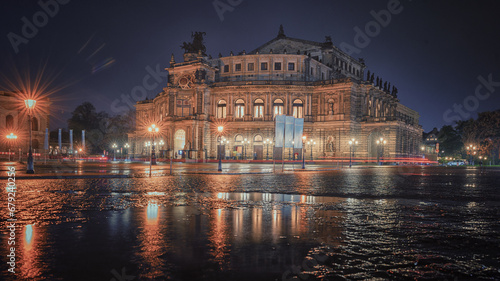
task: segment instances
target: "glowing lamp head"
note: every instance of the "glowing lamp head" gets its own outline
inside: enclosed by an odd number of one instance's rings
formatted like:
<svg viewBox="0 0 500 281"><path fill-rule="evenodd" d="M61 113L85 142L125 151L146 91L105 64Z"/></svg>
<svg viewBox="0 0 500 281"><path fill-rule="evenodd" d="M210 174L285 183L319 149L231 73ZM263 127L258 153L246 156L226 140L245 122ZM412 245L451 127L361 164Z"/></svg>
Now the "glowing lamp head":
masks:
<svg viewBox="0 0 500 281"><path fill-rule="evenodd" d="M36 100L33 100L29 99L24 101L26 106L28 109L32 109L34 108L36 104Z"/></svg>
<svg viewBox="0 0 500 281"><path fill-rule="evenodd" d="M307 138L307 136L303 135L305 136L302 136L303 141L305 142Z"/></svg>
<svg viewBox="0 0 500 281"><path fill-rule="evenodd" d="M5 137L7 137L7 139L17 139L17 135L15 135L12 133L11 133Z"/></svg>
<svg viewBox="0 0 500 281"><path fill-rule="evenodd" d="M218 126L217 130L218 130L219 133L223 133L222 132L224 128L223 126Z"/></svg>
<svg viewBox="0 0 500 281"><path fill-rule="evenodd" d="M350 140L349 143L349 145L352 145L353 143L354 142Z"/></svg>

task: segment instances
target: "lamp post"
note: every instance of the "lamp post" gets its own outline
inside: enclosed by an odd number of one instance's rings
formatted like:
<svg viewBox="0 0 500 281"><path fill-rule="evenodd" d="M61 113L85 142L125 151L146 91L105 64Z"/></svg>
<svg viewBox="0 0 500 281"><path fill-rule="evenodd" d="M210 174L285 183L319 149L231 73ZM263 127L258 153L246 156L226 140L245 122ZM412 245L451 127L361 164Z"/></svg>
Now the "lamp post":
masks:
<svg viewBox="0 0 500 281"><path fill-rule="evenodd" d="M304 134L302 137L302 169L305 169L305 159L304 150L305 142L307 137Z"/></svg>
<svg viewBox="0 0 500 281"><path fill-rule="evenodd" d="M11 133L5 137L7 138L7 139L10 145L9 146L9 161L11 161L11 149L12 143L10 143L14 141L17 140L17 135L15 135L12 133Z"/></svg>
<svg viewBox="0 0 500 281"><path fill-rule="evenodd" d="M34 161L32 151L32 127L31 116L33 112L33 110L36 104L36 100L33 100L29 99L24 101L25 105L28 110L28 117L29 137L29 148L27 164L27 173L30 174L34 174Z"/></svg>
<svg viewBox="0 0 500 281"><path fill-rule="evenodd" d="M130 147L128 143L127 142L124 146L124 147L126 150L126 160L129 161L129 147Z"/></svg>
<svg viewBox="0 0 500 281"><path fill-rule="evenodd" d="M269 152L268 154L269 150L269 144L273 142L268 139L267 138L264 142L265 145L266 143L266 160L269 160Z"/></svg>
<svg viewBox="0 0 500 281"><path fill-rule="evenodd" d="M467 153L469 156L469 165L473 165L474 164L473 159L473 158L476 153L476 146L475 146L471 144L466 147L467 151Z"/></svg>
<svg viewBox="0 0 500 281"><path fill-rule="evenodd" d="M354 156L354 146L358 144L358 141L353 138L350 140L349 141L350 155L350 159L349 166L351 169L352 165L352 159Z"/></svg>
<svg viewBox="0 0 500 281"><path fill-rule="evenodd" d="M376 141L377 145L377 148L380 152L377 153L377 161L379 165L382 165L380 157L381 158L383 158L384 149L384 145L388 142L382 137L380 139Z"/></svg>
<svg viewBox="0 0 500 281"><path fill-rule="evenodd" d="M154 124L152 124L148 129L148 130L152 135L152 147L150 159L150 166L152 165L156 165L155 145L155 134L159 132L159 128Z"/></svg>
<svg viewBox="0 0 500 281"><path fill-rule="evenodd" d="M315 143L312 139L308 141L308 143L310 146L310 159L312 162L313 158L313 145L317 144Z"/></svg>
<svg viewBox="0 0 500 281"><path fill-rule="evenodd" d="M293 147L289 148L289 161L292 160L291 155L291 151L294 147L294 142L292 139L292 146Z"/></svg>
<svg viewBox="0 0 500 281"><path fill-rule="evenodd" d="M219 144L218 145L218 160L219 158L218 165L218 171L222 171L222 160L221 149L220 145L222 132L223 132L224 128L223 126L218 126L217 131L218 131L217 140Z"/></svg>
<svg viewBox="0 0 500 281"><path fill-rule="evenodd" d="M158 144L159 144L161 155L163 158L164 156L162 151L164 150L162 149L164 144L165 144L163 140L160 140Z"/></svg>
<svg viewBox="0 0 500 281"><path fill-rule="evenodd" d="M117 144L115 143L112 144L113 154L113 161L116 161L116 152Z"/></svg>

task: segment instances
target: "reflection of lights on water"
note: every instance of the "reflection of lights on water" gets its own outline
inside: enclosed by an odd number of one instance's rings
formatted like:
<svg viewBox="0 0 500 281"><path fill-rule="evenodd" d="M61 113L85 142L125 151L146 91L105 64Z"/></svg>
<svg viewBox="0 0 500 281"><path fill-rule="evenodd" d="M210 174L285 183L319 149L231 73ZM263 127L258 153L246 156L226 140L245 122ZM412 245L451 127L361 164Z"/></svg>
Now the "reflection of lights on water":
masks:
<svg viewBox="0 0 500 281"><path fill-rule="evenodd" d="M222 209L218 209L217 212L218 217L220 218L222 213Z"/></svg>
<svg viewBox="0 0 500 281"><path fill-rule="evenodd" d="M243 201L247 201L249 197L249 194L247 193L242 193L241 196L241 200Z"/></svg>
<svg viewBox="0 0 500 281"><path fill-rule="evenodd" d="M220 199L228 200L229 198L229 193L221 193L221 192L217 194L217 198Z"/></svg>
<svg viewBox="0 0 500 281"><path fill-rule="evenodd" d="M33 229L31 224L30 224L26 226L25 235L25 239L28 244L31 244L32 241Z"/></svg>
<svg viewBox="0 0 500 281"><path fill-rule="evenodd" d="M147 210L147 219L150 220L156 220L158 217L158 213L159 205L155 203L148 203Z"/></svg>
<svg viewBox="0 0 500 281"><path fill-rule="evenodd" d="M164 192L147 192L147 195L153 196L157 196L166 195L166 193Z"/></svg>
<svg viewBox="0 0 500 281"><path fill-rule="evenodd" d="M272 200L272 196L271 193L263 193L262 196L263 201L270 201Z"/></svg>

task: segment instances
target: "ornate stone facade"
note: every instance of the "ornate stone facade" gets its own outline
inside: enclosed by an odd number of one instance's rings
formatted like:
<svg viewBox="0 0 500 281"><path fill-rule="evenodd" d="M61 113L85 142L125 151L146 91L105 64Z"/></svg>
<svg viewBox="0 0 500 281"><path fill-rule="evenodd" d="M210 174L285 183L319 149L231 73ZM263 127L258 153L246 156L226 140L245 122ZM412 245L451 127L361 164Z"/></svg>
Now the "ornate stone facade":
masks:
<svg viewBox="0 0 500 281"><path fill-rule="evenodd" d="M135 143L134 154L147 154L145 143L151 139L145 132L148 121L161 123L162 129L161 138L165 144L157 148L163 156L168 151L173 151L174 156L196 159L215 158L217 151L217 139L216 124L224 124L224 137L226 141L223 148L226 156L239 157L244 154L249 158L265 159L268 151L271 159L273 147L264 142L274 138L274 115L279 114L293 115L305 119L304 130L308 140L312 139L316 145L306 145L306 159L310 158L312 148L313 158L349 157L349 140L354 138L359 142L355 148L355 157L370 159L376 158L378 151L376 140L382 137L388 142L384 145L383 156L392 158L418 155L422 133L418 113L401 104L395 94L364 79L365 66L363 61L352 58L331 44L329 38L323 43L290 38L280 32L279 36L249 53L243 52L213 59L198 53L185 53L183 62L176 63L173 56L170 62L168 86L152 100L138 102L136 106L137 122L137 131L130 135L130 142Z"/></svg>

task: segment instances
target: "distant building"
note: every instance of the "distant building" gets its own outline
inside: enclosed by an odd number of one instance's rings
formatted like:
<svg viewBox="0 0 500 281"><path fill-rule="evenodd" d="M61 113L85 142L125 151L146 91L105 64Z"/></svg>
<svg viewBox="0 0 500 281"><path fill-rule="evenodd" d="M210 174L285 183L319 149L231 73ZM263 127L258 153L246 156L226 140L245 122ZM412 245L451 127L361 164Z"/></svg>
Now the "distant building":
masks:
<svg viewBox="0 0 500 281"><path fill-rule="evenodd" d="M439 149L439 142L438 138L439 130L435 127L432 131L423 134L423 143L422 147L423 149L423 153L427 159L432 160L434 161L438 159L438 154L437 150Z"/></svg>
<svg viewBox="0 0 500 281"><path fill-rule="evenodd" d="M265 141L274 139L274 119L279 113L305 119L304 130L308 140L312 139L316 144L312 146L306 145L306 160L310 157L311 147L314 158L349 157L349 140L354 138L359 142L355 149L355 156L373 160L379 152L376 140L383 138L387 141L383 150L384 157L408 157L421 155L422 128L419 124L419 114L400 103L395 90L382 81L365 78L365 65L362 59L358 60L351 57L332 44L329 38L322 43L286 37L281 28L277 37L248 53L244 51L225 57L211 58L200 53L185 53L183 62L176 62L172 54L167 87L153 99L136 103L137 131L129 136L129 142L134 143L134 154L147 154L147 141L152 140L146 135L145 120L154 120L163 124L162 140L166 143L157 149L163 151L172 151L179 157L202 159L206 157L215 158L217 151L217 136L214 124L224 123L226 129L223 151L232 157L246 154L247 158L265 159L267 152ZM295 151L301 157L300 148Z"/></svg>
<svg viewBox="0 0 500 281"><path fill-rule="evenodd" d="M27 153L29 146L29 135L28 118L25 107L24 102L17 93L0 91L0 128L2 141L0 143L0 148L2 152L6 152L10 149L17 152L21 148L23 153ZM43 149L45 133L45 128L49 128L49 114L44 111L35 110L31 119L32 133L32 146L36 153L40 152ZM43 104L50 104L49 100L45 99ZM15 136L18 138L6 137L9 136Z"/></svg>

